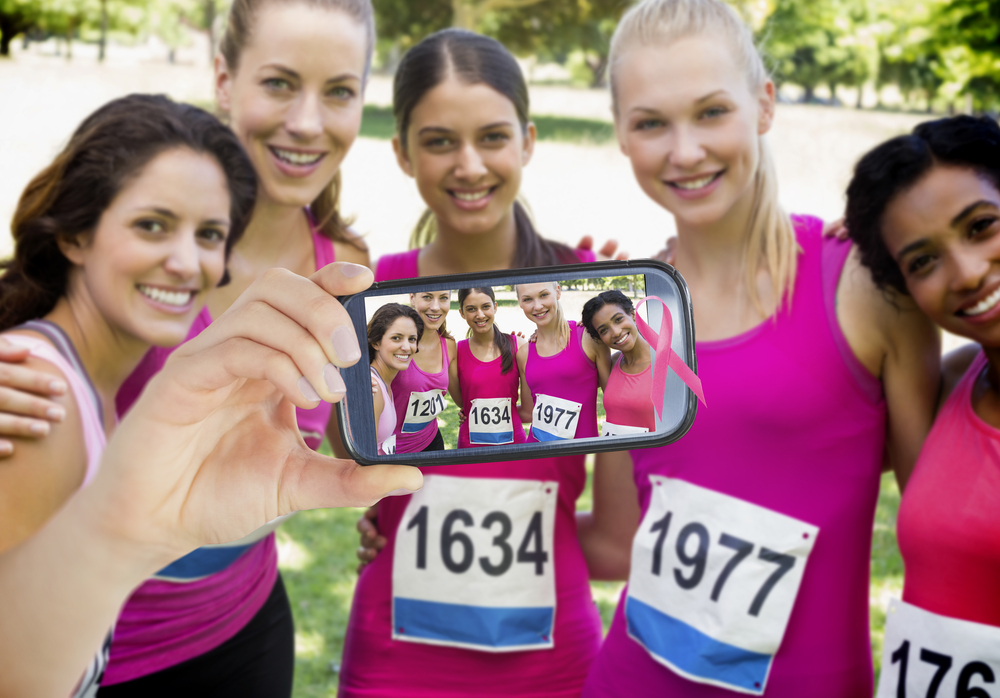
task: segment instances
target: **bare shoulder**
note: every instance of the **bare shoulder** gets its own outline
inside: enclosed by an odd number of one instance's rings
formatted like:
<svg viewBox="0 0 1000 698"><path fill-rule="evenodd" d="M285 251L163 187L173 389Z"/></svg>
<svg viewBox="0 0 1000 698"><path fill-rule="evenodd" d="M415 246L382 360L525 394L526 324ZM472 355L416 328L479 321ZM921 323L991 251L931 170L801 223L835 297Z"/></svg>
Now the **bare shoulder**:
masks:
<svg viewBox="0 0 1000 698"><path fill-rule="evenodd" d="M337 261L355 263L371 268L371 261L368 247L361 237L349 228L344 231L345 236L349 238L352 243L337 241L333 242Z"/></svg>
<svg viewBox="0 0 1000 698"><path fill-rule="evenodd" d="M942 358L942 376L941 393L939 401L939 406L945 401L968 370L974 360L981 350L981 346L976 343L969 343L953 350Z"/></svg>
<svg viewBox="0 0 1000 698"><path fill-rule="evenodd" d="M453 337L449 336L445 338L445 343L447 350L449 358L452 362L455 359L457 351L457 340Z"/></svg>

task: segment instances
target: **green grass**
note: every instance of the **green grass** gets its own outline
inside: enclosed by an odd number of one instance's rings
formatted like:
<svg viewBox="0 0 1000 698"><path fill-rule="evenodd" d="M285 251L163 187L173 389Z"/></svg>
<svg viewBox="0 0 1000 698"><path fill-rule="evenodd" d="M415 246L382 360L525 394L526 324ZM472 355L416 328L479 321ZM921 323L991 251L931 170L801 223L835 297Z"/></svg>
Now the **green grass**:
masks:
<svg viewBox="0 0 1000 698"><path fill-rule="evenodd" d="M281 527L278 532L281 568L291 601L296 627L296 657L294 698L336 697L338 676L330 665L339 665L356 577L355 552L358 542L355 524L363 510L357 509L334 509L302 512ZM889 596L900 596L903 568L896 541L895 526L900 494L891 474L883 476L875 523L872 554L872 576L870 588L872 646L877 678L879 674L885 618L884 608ZM592 582L591 587L606 630L610 624L623 584L615 582ZM449 408L442 416L444 436L453 443L458 426L457 411ZM578 503L578 509L587 510L591 507L593 456L587 458L588 484Z"/></svg>
<svg viewBox="0 0 1000 698"><path fill-rule="evenodd" d="M613 142L615 138L613 124L608 121L555 116L538 116L531 119L537 128L539 140L562 142L585 145L601 145ZM391 139L395 133L395 121L390 107L365 105L360 135L364 137L386 140Z"/></svg>

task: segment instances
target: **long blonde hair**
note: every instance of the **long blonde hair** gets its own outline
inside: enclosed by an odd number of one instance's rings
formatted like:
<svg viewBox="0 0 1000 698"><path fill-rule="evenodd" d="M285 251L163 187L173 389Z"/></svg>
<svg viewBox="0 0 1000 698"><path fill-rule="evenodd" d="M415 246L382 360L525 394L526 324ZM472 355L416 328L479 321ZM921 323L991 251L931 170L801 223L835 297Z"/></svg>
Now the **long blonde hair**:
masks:
<svg viewBox="0 0 1000 698"><path fill-rule="evenodd" d="M618 65L629 49L637 46L664 45L682 38L699 35L721 36L718 45L728 46L745 73L751 90L757 91L770 80L770 75L756 46L750 29L730 6L719 0L642 0L624 15L612 38L609 59L611 90L616 120L618 116L616 84ZM766 140L761 136L759 144L759 162L754 178L754 203L747 225L744 271L744 280L750 301L762 315L771 314L764 307L757 291L756 276L760 269L766 269L770 274L772 286L779 308L785 298L790 303L795 282L798 246L792 221L779 204L776 167Z"/></svg>

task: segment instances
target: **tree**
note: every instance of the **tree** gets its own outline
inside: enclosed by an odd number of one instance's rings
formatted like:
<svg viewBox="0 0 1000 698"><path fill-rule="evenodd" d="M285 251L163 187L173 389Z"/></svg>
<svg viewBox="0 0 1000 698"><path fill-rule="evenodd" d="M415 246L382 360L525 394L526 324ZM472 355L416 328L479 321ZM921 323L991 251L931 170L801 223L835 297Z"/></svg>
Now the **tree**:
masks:
<svg viewBox="0 0 1000 698"><path fill-rule="evenodd" d="M452 12L452 26L473 30L478 30L482 21L489 13L501 10L523 8L543 2L543 0L451 0Z"/></svg>
<svg viewBox="0 0 1000 698"><path fill-rule="evenodd" d="M10 45L15 36L36 26L42 11L41 0L0 0L0 56L10 56Z"/></svg>

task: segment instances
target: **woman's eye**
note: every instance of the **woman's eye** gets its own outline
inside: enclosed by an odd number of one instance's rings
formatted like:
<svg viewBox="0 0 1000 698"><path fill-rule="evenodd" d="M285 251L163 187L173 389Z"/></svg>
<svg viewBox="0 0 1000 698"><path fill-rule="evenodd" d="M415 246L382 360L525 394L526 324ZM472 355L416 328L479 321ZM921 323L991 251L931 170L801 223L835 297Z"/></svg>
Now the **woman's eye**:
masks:
<svg viewBox="0 0 1000 698"><path fill-rule="evenodd" d="M969 231L971 237L977 237L986 233L995 226L998 220L996 217L985 217L973 221L970 225Z"/></svg>
<svg viewBox="0 0 1000 698"><path fill-rule="evenodd" d="M281 90L290 89L291 85L289 81L283 78L276 78L267 78L261 82L264 86L273 90Z"/></svg>
<svg viewBox="0 0 1000 698"><path fill-rule="evenodd" d="M424 146L431 149L439 149L447 147L452 144L452 139L444 136L429 139L424 142Z"/></svg>
<svg viewBox="0 0 1000 698"><path fill-rule="evenodd" d="M644 119L639 121L635 124L634 129L638 131L649 130L657 128L662 126L664 122L658 119Z"/></svg>
<svg viewBox="0 0 1000 698"><path fill-rule="evenodd" d="M355 96L354 90L344 86L336 86L331 89L328 94L333 97L340 99L349 99Z"/></svg>
<svg viewBox="0 0 1000 698"><path fill-rule="evenodd" d="M224 241L226 238L226 233L220 229L214 228L206 228L199 231L199 237L205 240L215 243Z"/></svg>
<svg viewBox="0 0 1000 698"><path fill-rule="evenodd" d="M729 111L725 107L711 107L702 112L702 116L705 118L715 118L723 115Z"/></svg>
<svg viewBox="0 0 1000 698"><path fill-rule="evenodd" d="M935 259L931 254L923 254L912 258L907 267L910 274L918 274L927 270Z"/></svg>
<svg viewBox="0 0 1000 698"><path fill-rule="evenodd" d="M500 132L494 132L483 135L483 141L489 143L504 143L509 140L509 136L507 134Z"/></svg>
<svg viewBox="0 0 1000 698"><path fill-rule="evenodd" d="M137 227L145 232L157 234L165 232L166 228L161 221L153 219L144 219L136 222L136 227Z"/></svg>

